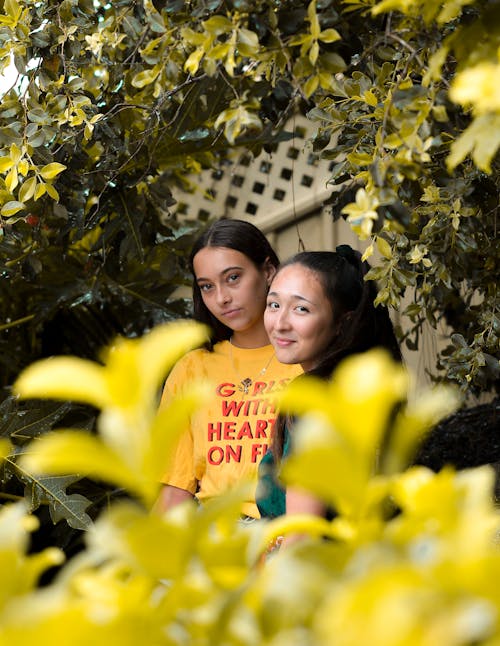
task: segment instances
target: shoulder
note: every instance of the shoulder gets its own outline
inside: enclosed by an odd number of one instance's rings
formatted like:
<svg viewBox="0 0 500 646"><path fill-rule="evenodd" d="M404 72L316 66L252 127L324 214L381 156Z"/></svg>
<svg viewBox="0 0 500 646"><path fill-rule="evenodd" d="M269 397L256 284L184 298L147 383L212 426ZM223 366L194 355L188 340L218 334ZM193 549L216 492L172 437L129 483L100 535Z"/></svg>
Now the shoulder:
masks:
<svg viewBox="0 0 500 646"><path fill-rule="evenodd" d="M206 361L208 356L209 358L213 354L204 348L199 348L190 351L181 357L174 365L169 376L173 375L182 374L183 372L190 371L194 368L198 367Z"/></svg>
<svg viewBox="0 0 500 646"><path fill-rule="evenodd" d="M227 346L228 342L224 341L214 345L213 351L203 348L198 348L190 351L184 355L176 362L169 375L168 380L186 375L189 377L200 377L202 374L212 370L222 363L228 355Z"/></svg>
<svg viewBox="0 0 500 646"><path fill-rule="evenodd" d="M292 379L298 378L304 375L302 367L298 364L279 364L279 370L286 376Z"/></svg>

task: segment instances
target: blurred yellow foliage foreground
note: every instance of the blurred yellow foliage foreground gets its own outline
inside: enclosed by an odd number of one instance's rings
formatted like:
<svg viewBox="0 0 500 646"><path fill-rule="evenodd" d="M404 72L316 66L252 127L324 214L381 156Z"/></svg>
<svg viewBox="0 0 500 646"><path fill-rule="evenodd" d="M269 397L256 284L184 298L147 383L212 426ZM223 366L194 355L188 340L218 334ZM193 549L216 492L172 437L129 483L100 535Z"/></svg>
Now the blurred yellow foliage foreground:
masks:
<svg viewBox="0 0 500 646"><path fill-rule="evenodd" d="M423 468L406 468L423 433L457 405L454 395L445 389L413 397L407 374L378 351L344 362L330 383L309 380L293 384L280 401L281 408L300 415L295 454L284 466L283 479L313 491L339 512L333 522L308 517L284 518L243 527L237 523L242 491L234 491L203 509L187 503L160 517L150 512L165 458L185 420L207 390L207 384L194 384L191 394L157 415L157 391L167 371L180 355L203 342L206 332L198 324L183 322L160 327L140 340L115 342L100 365L73 358L55 358L37 363L22 373L14 388L23 397L71 398L100 407L98 434L60 430L34 442L22 466L49 474L79 473L97 477L128 489L131 501L117 503L101 516L87 534L85 550L62 566L52 584L38 588L37 579L45 569L62 561L61 551L51 548L39 554L28 554L29 534L37 523L22 504L5 505L0 512L0 549L2 584L0 591L0 645L183 645L356 646L500 644L500 556L497 540L500 518L492 502L493 470L487 466L457 473L450 469L435 474ZM299 530L309 537L260 563L260 557L272 537Z"/></svg>

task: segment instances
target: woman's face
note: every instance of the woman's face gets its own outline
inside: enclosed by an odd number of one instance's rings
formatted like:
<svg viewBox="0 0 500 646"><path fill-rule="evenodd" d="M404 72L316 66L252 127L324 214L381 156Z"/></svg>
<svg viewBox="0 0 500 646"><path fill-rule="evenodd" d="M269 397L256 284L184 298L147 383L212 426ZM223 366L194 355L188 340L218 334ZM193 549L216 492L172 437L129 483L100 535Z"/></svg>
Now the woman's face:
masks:
<svg viewBox="0 0 500 646"><path fill-rule="evenodd" d="M213 316L235 332L247 334L259 329L263 330L263 316L268 288L276 270L272 264L266 261L263 268L258 268L244 253L225 247L205 247L194 256L193 266L196 282L201 292L203 302Z"/></svg>
<svg viewBox="0 0 500 646"><path fill-rule="evenodd" d="M316 367L333 336L333 313L331 304L316 273L299 264L292 264L281 269L272 282L267 299L267 305L264 317L265 328L280 362L287 364L300 363L305 372Z"/></svg>

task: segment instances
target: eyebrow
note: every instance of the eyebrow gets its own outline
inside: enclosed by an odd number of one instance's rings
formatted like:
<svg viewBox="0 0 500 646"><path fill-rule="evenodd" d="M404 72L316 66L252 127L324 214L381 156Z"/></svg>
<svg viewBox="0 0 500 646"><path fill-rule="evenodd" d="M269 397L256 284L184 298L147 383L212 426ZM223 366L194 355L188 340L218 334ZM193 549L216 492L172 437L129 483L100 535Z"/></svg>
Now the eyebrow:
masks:
<svg viewBox="0 0 500 646"><path fill-rule="evenodd" d="M238 270L242 271L244 268L240 266L232 266L227 268L220 272L219 276L223 276L233 271ZM199 276L201 277L196 277L196 282L205 281L210 281L210 278Z"/></svg>
<svg viewBox="0 0 500 646"><path fill-rule="evenodd" d="M298 294L293 294L291 295L295 300L299 300L304 301L312 305L316 304L312 301ZM272 296L280 298L279 297L279 293L275 292L268 292L268 297Z"/></svg>

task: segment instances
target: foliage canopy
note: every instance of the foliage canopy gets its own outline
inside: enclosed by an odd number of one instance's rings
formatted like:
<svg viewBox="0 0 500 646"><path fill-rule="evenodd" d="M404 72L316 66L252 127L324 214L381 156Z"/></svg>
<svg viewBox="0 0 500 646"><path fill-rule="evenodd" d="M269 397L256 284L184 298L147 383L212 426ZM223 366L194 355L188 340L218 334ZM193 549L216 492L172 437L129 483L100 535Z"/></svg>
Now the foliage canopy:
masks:
<svg viewBox="0 0 500 646"><path fill-rule="evenodd" d="M443 316L453 332L452 343L438 359L444 375L475 392L494 386L499 378L498 253L497 237L499 116L498 82L500 31L500 3L476 1L386 0L303 1L193 0L62 0L4 0L0 21L0 71L14 61L18 77L4 94L0 111L1 314L2 322L0 354L6 386L24 365L38 356L70 351L91 358L116 333L139 334L158 322L187 313L186 303L174 299L175 288L186 281L184 255L201 223L181 223L170 215L172 186L194 187L189 174L221 162L233 148L243 146L255 152L278 141L287 116L301 108L320 126L313 145L317 154L337 161L331 181L343 188L332 196L334 217L346 217L360 236L372 238L383 258L371 275L382 283L379 300L398 308L404 290L414 288L414 298L404 314L412 321L406 342L415 348L424 319L435 325Z"/></svg>

